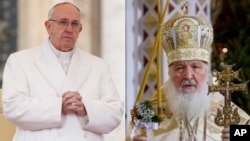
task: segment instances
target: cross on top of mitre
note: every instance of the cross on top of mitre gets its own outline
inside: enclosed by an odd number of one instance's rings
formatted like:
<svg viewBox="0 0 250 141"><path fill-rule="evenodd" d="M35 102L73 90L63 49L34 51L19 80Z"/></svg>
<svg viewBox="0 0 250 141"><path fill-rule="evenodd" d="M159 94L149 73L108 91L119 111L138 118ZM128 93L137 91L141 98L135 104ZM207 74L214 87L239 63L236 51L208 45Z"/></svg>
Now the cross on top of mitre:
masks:
<svg viewBox="0 0 250 141"><path fill-rule="evenodd" d="M188 7L189 5L187 1L183 1L181 8L182 8L183 14L185 17L188 13Z"/></svg>

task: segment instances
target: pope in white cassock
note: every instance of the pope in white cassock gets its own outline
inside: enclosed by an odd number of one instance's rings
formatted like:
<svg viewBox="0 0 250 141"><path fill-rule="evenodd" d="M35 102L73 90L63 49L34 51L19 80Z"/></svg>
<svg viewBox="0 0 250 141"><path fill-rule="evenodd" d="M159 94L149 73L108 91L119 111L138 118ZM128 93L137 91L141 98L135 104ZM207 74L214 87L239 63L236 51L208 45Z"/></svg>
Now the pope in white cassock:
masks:
<svg viewBox="0 0 250 141"><path fill-rule="evenodd" d="M3 85L2 89L3 95L3 111L6 118L16 126L16 131L12 141L104 141L103 135L108 133L115 129L121 122L123 113L123 103L119 96L118 92L111 78L109 67L104 60L83 51L75 45L77 39L79 34L82 30L82 25L80 22L80 10L74 4L67 2L57 4L51 8L48 15L48 19L45 24L49 37L42 45L14 53L10 55L5 66L3 78Z"/></svg>
<svg viewBox="0 0 250 141"><path fill-rule="evenodd" d="M153 130L153 135L152 140L155 141L217 141L221 140L225 141L229 141L229 129L220 127L213 122L218 108L222 108L224 100L222 95L220 93L208 94L208 85L211 79L210 70L210 58L211 46L213 39L213 30L211 25L204 20L196 17L188 16L184 15L168 21L163 27L162 36L162 45L166 52L168 59L169 80L163 85L162 90L164 96L163 105L164 118L157 130ZM180 39L184 25L185 26L189 26L189 30L192 34L192 38L188 39L187 44L181 44ZM146 141L147 138L139 134L135 135L130 132L126 140L141 141ZM243 111L239 108L238 112L241 117L239 124L246 124L250 117ZM152 103L156 102L156 95L153 95L151 99Z"/></svg>

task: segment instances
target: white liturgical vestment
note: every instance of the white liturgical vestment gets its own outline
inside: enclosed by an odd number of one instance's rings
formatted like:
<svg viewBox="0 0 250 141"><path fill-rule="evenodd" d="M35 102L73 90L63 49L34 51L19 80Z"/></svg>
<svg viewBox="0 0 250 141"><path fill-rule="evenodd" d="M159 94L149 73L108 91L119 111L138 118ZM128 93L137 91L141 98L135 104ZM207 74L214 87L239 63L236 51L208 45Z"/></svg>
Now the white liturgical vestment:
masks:
<svg viewBox="0 0 250 141"><path fill-rule="evenodd" d="M204 117L206 116L201 116L198 123L198 128L196 137L197 141L203 141L204 133L205 132L206 132L206 141L220 141L221 139L221 132L224 128L218 126L214 123L214 119L216 115L217 111L217 107L221 109L224 104L224 97L219 93L212 93L214 94L209 94L211 95L210 100L211 100L209 108L207 112L206 119L207 124L205 126L205 131L204 129ZM165 87L163 87L163 92L165 96L164 99L166 99L164 103L163 102L163 107L165 107L164 112L165 116L163 120L160 124L158 129L156 130L152 130L152 136L153 136L151 141L179 141L180 131L180 121L171 114L175 111L171 111L171 110L168 105L168 101L166 98L166 93L167 91ZM238 124L245 124L250 120L250 116L247 114L241 109L233 103L231 103L233 107L233 108L238 107L238 112L241 118L240 119L240 123ZM131 137L130 136L132 127L130 127L126 140L127 141L131 141ZM184 140L182 141L187 141L188 135L187 131L186 129L184 135ZM156 95L153 95L151 100L149 101L156 101ZM192 121L190 125L194 125Z"/></svg>

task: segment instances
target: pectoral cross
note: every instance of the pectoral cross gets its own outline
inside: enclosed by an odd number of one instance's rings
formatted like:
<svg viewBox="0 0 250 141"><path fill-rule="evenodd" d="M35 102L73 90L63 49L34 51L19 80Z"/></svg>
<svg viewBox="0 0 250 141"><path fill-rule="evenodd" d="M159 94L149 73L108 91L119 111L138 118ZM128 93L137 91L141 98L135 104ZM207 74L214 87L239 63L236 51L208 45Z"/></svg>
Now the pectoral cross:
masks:
<svg viewBox="0 0 250 141"><path fill-rule="evenodd" d="M217 80L219 80L220 84L221 85L214 86L216 85L210 86L209 87L209 93L214 92L221 92L224 96L224 101L223 112L219 109L217 109L217 114L215 118L214 122L219 126L229 127L231 123L232 124L238 124L240 121L240 117L237 110L239 109L235 108L232 108L231 103L231 93L235 91L243 91L247 93L247 82L239 84L235 84L231 81L235 79L240 80L239 77L239 70L237 71L233 71L232 68L235 65L229 65L221 64L222 70L223 68L222 72L217 72Z"/></svg>

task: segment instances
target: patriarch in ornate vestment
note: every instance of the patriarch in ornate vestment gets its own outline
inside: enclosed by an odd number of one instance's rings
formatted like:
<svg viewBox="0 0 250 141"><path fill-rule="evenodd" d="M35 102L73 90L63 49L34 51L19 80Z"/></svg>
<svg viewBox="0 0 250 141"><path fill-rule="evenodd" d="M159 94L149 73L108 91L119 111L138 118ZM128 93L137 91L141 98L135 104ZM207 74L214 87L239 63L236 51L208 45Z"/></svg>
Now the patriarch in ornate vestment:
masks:
<svg viewBox="0 0 250 141"><path fill-rule="evenodd" d="M163 113L162 120L159 125L159 127L151 126L152 124L148 122L133 122L132 129L129 133L127 140L142 141L147 141L149 140L158 141L218 141L222 139L222 135L223 127L217 126L214 121L217 113L217 108L223 108L224 96L217 92L209 94L209 85L211 80L210 65L210 57L211 47L213 40L213 29L210 23L204 19L193 16L188 16L185 9L184 15L171 19L163 25L161 42L167 56L168 61L169 79L162 87L163 100ZM242 110L238 107L238 111L240 116L240 120L239 124L247 124L250 117ZM154 110L156 110L157 96L157 92L151 96L150 101ZM135 131L144 130L147 130L146 135ZM184 29L188 27L189 36L187 37ZM232 107L237 107L235 104L231 103ZM139 117L145 114L140 110L142 114ZM138 112L134 116L138 116ZM146 123L144 124L138 124L140 123Z"/></svg>

